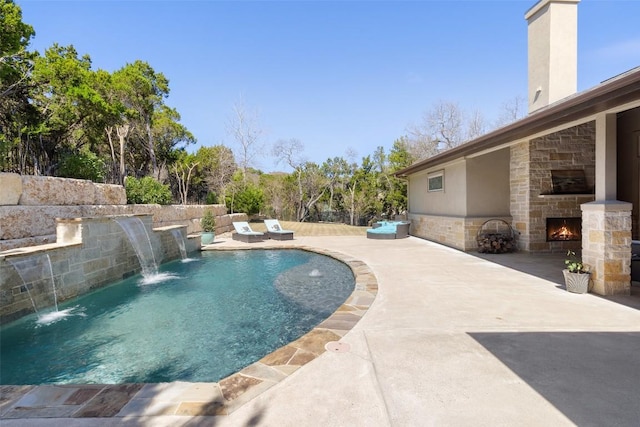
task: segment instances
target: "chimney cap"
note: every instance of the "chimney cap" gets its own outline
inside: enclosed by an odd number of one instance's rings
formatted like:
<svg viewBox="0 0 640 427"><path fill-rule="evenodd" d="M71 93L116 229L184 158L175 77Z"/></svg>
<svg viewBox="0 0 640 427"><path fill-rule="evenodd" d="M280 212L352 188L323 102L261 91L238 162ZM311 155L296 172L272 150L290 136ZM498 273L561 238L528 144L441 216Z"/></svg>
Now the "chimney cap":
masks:
<svg viewBox="0 0 640 427"><path fill-rule="evenodd" d="M547 6L548 4L553 3L576 4L580 2L580 0L540 0L528 10L525 14L525 19L529 20L531 18L536 14L543 8Z"/></svg>

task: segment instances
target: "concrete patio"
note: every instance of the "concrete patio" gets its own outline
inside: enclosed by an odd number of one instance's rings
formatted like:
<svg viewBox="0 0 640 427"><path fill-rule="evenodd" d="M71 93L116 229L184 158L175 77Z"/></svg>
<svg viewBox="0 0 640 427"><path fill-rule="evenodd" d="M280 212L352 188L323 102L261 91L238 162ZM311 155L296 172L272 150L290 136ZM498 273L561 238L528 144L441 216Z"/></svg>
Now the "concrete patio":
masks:
<svg viewBox="0 0 640 427"><path fill-rule="evenodd" d="M562 255L538 256L523 254L495 255L496 260L510 267L413 237L400 240L371 240L358 233L353 236L309 236L299 231L290 242L241 243L223 235L213 247L274 247L293 244L322 248L362 260L377 276L378 295L365 316L342 338L343 352L328 351L225 417L155 416L96 418L1 419L2 426L28 426L63 425L70 426L196 426L238 426L253 425L276 426L511 426L571 426L640 426L640 295L612 298L567 293L561 283Z"/></svg>

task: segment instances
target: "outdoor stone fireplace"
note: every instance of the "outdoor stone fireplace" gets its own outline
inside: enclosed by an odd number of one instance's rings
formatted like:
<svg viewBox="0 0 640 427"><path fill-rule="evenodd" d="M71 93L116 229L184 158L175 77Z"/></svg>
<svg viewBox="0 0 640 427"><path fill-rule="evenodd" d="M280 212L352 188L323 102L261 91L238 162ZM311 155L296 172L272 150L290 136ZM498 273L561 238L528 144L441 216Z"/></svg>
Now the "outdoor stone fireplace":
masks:
<svg viewBox="0 0 640 427"><path fill-rule="evenodd" d="M546 220L546 237L547 242L560 241L581 241L582 237L581 230L581 217L559 218L554 218L548 217Z"/></svg>
<svg viewBox="0 0 640 427"><path fill-rule="evenodd" d="M530 252L562 252L581 249L582 214L581 205L594 200L593 190L595 179L595 122L589 122L580 125L517 144L511 147L510 177L511 193L510 209L515 227L520 233L518 237L518 250Z"/></svg>

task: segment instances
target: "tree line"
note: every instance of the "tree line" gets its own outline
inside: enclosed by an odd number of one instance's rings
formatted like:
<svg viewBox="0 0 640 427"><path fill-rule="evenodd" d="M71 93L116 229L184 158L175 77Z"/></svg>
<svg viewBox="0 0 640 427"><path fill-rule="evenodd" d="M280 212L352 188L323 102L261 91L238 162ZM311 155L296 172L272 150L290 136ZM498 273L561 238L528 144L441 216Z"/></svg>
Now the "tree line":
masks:
<svg viewBox="0 0 640 427"><path fill-rule="evenodd" d="M166 104L170 91L168 79L142 59L126 64L116 71L93 70L90 55L80 55L73 46L52 45L42 53L28 50L35 33L33 27L23 22L21 8L11 0L0 0L0 166L2 171L24 174L68 177L125 185L129 203L224 203L230 212L243 212L299 221L336 221L362 226L374 218L391 217L406 210L406 184L392 175L395 171L479 135L486 127L479 113L467 119L456 104L440 101L427 113L419 124L409 126L405 135L397 139L388 153L382 147L356 161L355 152L328 159L321 164L304 160L304 142L294 138L275 142L269 151L282 165L291 168L292 173L265 173L252 167L255 154L264 152L263 137L257 118L241 101L235 105L226 129L236 146L235 151L224 145L202 146L192 154L188 149L197 139L180 121L180 112ZM508 111L515 116L520 105L516 102Z"/></svg>

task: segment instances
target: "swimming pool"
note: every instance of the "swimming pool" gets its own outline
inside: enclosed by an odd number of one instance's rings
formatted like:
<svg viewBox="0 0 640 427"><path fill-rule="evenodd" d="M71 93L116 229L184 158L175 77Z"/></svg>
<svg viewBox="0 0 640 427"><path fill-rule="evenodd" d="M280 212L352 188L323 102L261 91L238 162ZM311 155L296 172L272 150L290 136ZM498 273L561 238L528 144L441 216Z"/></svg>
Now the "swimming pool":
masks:
<svg viewBox="0 0 640 427"><path fill-rule="evenodd" d="M2 361L0 376L2 384L93 383L109 384L176 381L209 382L216 381L248 365L302 335L333 313L354 290L354 277L349 266L330 257L296 249L248 250L202 252L190 263L174 262L161 266L160 274L168 280L141 286L138 275L60 306L60 310L72 308L72 315L51 324L39 325L33 315L2 327L0 354Z"/></svg>

